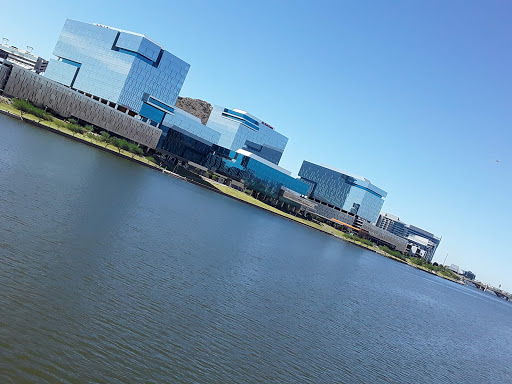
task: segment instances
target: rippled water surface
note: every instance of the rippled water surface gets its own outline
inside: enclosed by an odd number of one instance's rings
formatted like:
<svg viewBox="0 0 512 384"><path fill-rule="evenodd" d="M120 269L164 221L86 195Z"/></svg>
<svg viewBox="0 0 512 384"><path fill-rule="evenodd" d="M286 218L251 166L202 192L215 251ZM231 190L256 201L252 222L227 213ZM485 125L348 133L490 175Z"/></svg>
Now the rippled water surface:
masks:
<svg viewBox="0 0 512 384"><path fill-rule="evenodd" d="M195 383L503 383L512 381L512 305L496 297L428 275L305 227L48 132L34 128L0 115L0 383L46 382L51 383L139 383L144 382Z"/></svg>

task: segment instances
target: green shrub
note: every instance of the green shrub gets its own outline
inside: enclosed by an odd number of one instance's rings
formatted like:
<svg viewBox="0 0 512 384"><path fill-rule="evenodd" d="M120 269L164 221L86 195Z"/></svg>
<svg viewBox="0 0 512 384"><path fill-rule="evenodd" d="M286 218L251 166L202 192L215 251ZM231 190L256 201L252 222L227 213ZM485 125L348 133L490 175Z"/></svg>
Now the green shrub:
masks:
<svg viewBox="0 0 512 384"><path fill-rule="evenodd" d="M146 159L151 162L156 164L156 163L155 159L151 156L147 156Z"/></svg>
<svg viewBox="0 0 512 384"><path fill-rule="evenodd" d="M130 152L131 152L136 155L142 156L144 152L141 148L135 145L134 145L130 148Z"/></svg>
<svg viewBox="0 0 512 384"><path fill-rule="evenodd" d="M379 248L385 252L395 257L405 261L406 259L399 251L393 250L392 250L386 246L380 246Z"/></svg>
<svg viewBox="0 0 512 384"><path fill-rule="evenodd" d="M26 113L31 113L34 107L35 108L31 103L26 100L18 99L14 99L12 102L12 106L17 109L21 111L19 112Z"/></svg>
<svg viewBox="0 0 512 384"><path fill-rule="evenodd" d="M24 112L25 113L31 114L36 117L39 118L39 122L43 121L41 120L52 121L54 117L48 112L31 104L29 101L20 99L14 99L12 102L12 106L20 111L22 116Z"/></svg>
<svg viewBox="0 0 512 384"><path fill-rule="evenodd" d="M109 134L105 131L101 131L100 134L100 140L107 143L107 144L109 143L110 135L111 134Z"/></svg>
<svg viewBox="0 0 512 384"><path fill-rule="evenodd" d="M58 127L63 128L67 127L67 123L64 122L64 121L56 119L57 120L54 120L55 125Z"/></svg>
<svg viewBox="0 0 512 384"><path fill-rule="evenodd" d="M66 126L66 128L73 132L74 134L79 133L81 134L85 132L84 128L77 124L69 123Z"/></svg>
<svg viewBox="0 0 512 384"><path fill-rule="evenodd" d="M373 246L374 245L370 240L364 239L355 235L344 233L343 236L350 239L355 241L369 246Z"/></svg>

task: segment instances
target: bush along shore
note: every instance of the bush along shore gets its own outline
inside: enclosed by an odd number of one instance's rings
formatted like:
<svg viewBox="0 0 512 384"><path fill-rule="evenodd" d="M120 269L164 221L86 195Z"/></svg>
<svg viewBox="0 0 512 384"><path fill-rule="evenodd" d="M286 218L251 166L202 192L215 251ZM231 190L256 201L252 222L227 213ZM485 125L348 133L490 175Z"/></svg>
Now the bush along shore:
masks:
<svg viewBox="0 0 512 384"><path fill-rule="evenodd" d="M132 159L150 166L159 168L152 156L145 156L144 150L136 144L115 136L105 131L99 130L90 125L80 125L74 118L67 119L61 118L44 109L35 106L26 100L16 99L9 99L1 96L0 101L0 109L9 114L17 117L22 121L35 124L46 129L55 131L63 135L71 136L79 141L107 150Z"/></svg>
<svg viewBox="0 0 512 384"><path fill-rule="evenodd" d="M36 126L67 136L76 140L137 162L176 177L245 203L252 205L314 229L318 230L367 249L381 255L444 278L457 282L459 281L459 277L443 266L436 263L432 264L423 259L414 257L406 257L401 253L384 246L377 246L369 240L353 234L343 232L324 223L317 222L292 215L277 208L264 203L245 192L239 191L225 185L218 183L213 174L207 174L207 177L196 175L190 176L188 171L181 167L177 167L171 172L165 167L158 165L154 158L144 153L143 149L136 144L89 125L81 125L73 118L65 119L55 115L50 111L38 107L25 100L8 98L0 96L0 112Z"/></svg>

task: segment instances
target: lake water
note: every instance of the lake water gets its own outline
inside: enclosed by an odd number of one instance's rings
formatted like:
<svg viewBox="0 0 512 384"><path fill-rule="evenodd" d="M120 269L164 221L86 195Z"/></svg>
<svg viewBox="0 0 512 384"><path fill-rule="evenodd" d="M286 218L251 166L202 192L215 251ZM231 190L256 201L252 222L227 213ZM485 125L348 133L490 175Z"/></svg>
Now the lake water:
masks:
<svg viewBox="0 0 512 384"><path fill-rule="evenodd" d="M512 304L488 294L429 275L311 229L95 149L0 115L0 383L164 383L512 383Z"/></svg>

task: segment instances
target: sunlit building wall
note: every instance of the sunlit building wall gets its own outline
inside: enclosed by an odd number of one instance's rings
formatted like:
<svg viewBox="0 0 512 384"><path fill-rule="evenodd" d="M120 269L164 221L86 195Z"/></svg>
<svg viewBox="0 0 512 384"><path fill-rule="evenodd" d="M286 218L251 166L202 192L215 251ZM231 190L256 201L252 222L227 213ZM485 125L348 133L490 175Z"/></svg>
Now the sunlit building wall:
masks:
<svg viewBox="0 0 512 384"><path fill-rule="evenodd" d="M237 109L232 109L214 105L211 113L206 125L211 128L219 132L221 135L218 145L234 151L240 149L244 149L275 164L279 164L282 155L288 141L288 138L276 131L273 127L262 120L244 111Z"/></svg>
<svg viewBox="0 0 512 384"><path fill-rule="evenodd" d="M190 65L164 49L158 44L143 35L97 24L93 24L67 19L57 42L53 53L58 59L51 59L45 74L49 78L68 86L127 107L139 113L143 105L143 95L147 93L157 100L174 106L189 69Z"/></svg>

